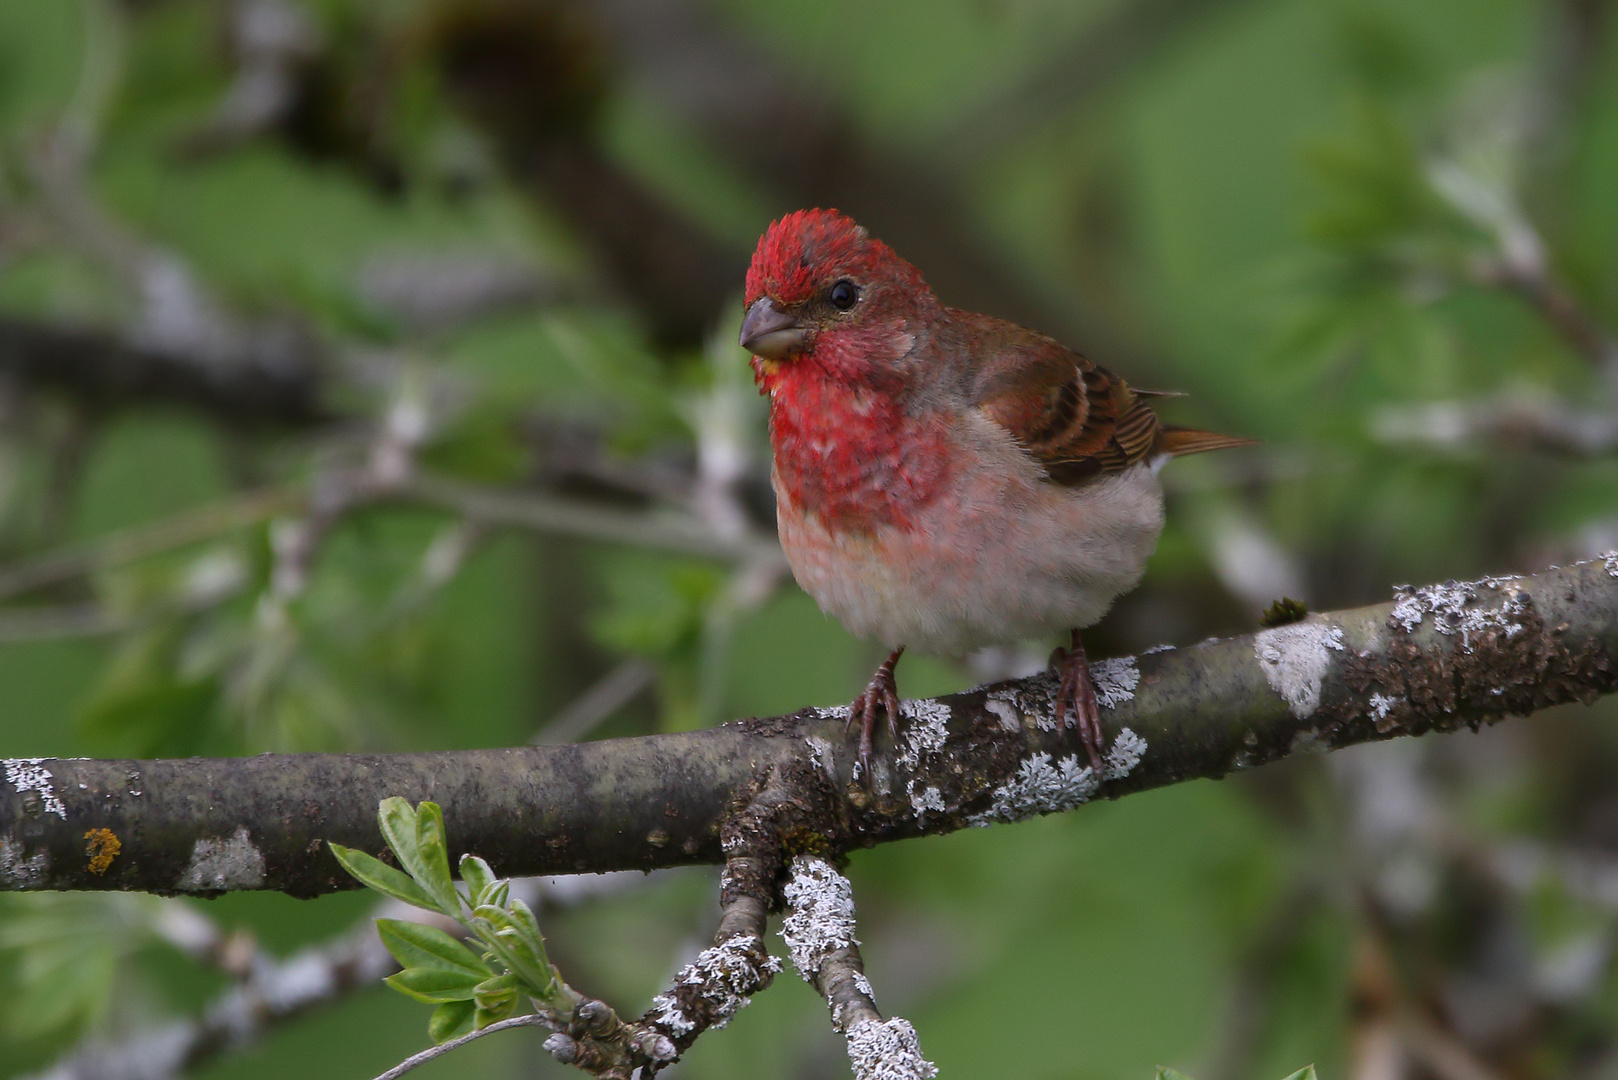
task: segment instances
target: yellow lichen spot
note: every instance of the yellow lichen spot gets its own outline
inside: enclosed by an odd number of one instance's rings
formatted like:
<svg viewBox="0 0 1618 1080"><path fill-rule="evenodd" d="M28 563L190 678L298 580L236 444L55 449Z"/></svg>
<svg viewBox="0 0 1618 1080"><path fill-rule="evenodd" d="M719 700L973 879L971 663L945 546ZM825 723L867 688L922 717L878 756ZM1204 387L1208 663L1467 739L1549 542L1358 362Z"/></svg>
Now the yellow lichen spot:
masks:
<svg viewBox="0 0 1618 1080"><path fill-rule="evenodd" d="M87 844L88 868L92 873L100 875L105 873L121 850L121 842L111 830L103 827L89 830L84 834Z"/></svg>

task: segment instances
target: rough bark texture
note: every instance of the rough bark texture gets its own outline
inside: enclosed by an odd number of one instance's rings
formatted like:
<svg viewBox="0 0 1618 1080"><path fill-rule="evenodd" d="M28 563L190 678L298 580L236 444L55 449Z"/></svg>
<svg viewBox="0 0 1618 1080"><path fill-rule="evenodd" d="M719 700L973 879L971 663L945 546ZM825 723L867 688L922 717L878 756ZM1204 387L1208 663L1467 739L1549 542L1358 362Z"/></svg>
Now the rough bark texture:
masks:
<svg viewBox="0 0 1618 1080"><path fill-rule="evenodd" d="M1393 603L1322 615L1257 634L1103 662L1094 667L1110 749L1102 778L1088 770L1075 732L1052 722L1053 679L1041 676L906 704L900 747L880 746L869 778L856 778L843 727L847 709L807 709L790 716L738 721L708 731L560 746L394 755L290 755L163 761L7 760L0 790L0 886L9 889L123 889L163 893L271 889L306 897L353 885L324 848L328 839L383 855L374 810L385 795L441 803L457 850L482 854L503 874L545 874L722 862L719 823L774 772L803 802L780 822L783 853L837 854L850 848L1072 808L1082 802L1254 766L1293 753L1480 723L1608 693L1618 687L1618 557L1535 575L1401 590Z"/></svg>

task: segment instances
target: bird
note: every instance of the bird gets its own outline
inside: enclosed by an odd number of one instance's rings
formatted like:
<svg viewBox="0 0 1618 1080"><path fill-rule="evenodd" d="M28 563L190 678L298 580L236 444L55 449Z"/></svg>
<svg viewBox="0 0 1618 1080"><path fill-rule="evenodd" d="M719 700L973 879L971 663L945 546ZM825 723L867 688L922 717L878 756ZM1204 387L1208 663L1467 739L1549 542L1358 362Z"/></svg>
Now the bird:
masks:
<svg viewBox="0 0 1618 1080"><path fill-rule="evenodd" d="M1054 710L1057 723L1074 727L1097 775L1102 771L1102 734L1095 690L1080 634L1139 582L1165 521L1158 467L1175 456L1247 445L1254 440L1160 423L1145 392L1048 336L987 315L951 308L937 298L918 269L837 210L816 208L785 214L762 233L746 275L740 344L750 355L757 388L767 399L779 539L798 585L852 634L878 640L891 651L852 704L846 732L859 725L858 761L869 777L874 729L882 713L897 745L901 715L894 669L907 648L946 656L1068 632L1069 645L1052 653L1058 681Z"/></svg>

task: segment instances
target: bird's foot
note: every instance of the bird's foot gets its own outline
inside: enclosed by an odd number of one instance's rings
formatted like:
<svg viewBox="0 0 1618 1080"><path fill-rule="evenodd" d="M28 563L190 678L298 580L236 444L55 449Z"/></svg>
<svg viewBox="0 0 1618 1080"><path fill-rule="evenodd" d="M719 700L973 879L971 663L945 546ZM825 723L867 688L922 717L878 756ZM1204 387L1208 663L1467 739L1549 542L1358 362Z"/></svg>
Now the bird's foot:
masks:
<svg viewBox="0 0 1618 1080"><path fill-rule="evenodd" d="M1077 629L1071 631L1071 648L1059 648L1053 653L1052 662L1060 679L1055 704L1055 719L1058 727L1069 721L1077 728L1080 740L1088 756L1097 780L1103 777L1102 749L1104 738L1100 724L1099 708L1086 654Z"/></svg>
<svg viewBox="0 0 1618 1080"><path fill-rule="evenodd" d="M905 648L901 646L892 652L878 668L864 690L854 699L845 729L845 735L852 730L856 720L860 726L858 757L862 775L870 778L870 759L873 743L873 733L879 712L885 712L890 733L896 745L898 738L899 704L894 669Z"/></svg>

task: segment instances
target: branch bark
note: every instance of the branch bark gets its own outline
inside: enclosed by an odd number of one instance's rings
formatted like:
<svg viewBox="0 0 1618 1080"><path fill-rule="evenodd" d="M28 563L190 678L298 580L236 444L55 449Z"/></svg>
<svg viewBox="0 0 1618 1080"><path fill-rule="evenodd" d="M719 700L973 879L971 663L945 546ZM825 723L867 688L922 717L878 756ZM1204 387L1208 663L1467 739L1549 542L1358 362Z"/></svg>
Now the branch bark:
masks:
<svg viewBox="0 0 1618 1080"><path fill-rule="evenodd" d="M21 759L0 763L0 888L213 893L268 888L306 897L353 886L325 849L327 839L383 854L374 811L385 795L441 803L460 850L479 853L505 875L593 872L724 861L718 828L733 800L774 773L834 793L783 831L784 854L820 854L1068 809L1084 802L1251 767L1289 754L1471 725L1601 695L1618 688L1618 555L1601 559L1522 578L1495 578L1400 590L1392 603L1321 615L1248 636L1150 652L1094 665L1110 749L1100 778L1087 767L1076 733L1052 721L1053 680L1047 674L904 704L905 726L899 747L881 747L868 780L856 780L843 730L846 709L806 709L789 716L743 720L705 731L571 745L388 755L261 755L253 758L132 761Z"/></svg>
<svg viewBox="0 0 1618 1080"><path fill-rule="evenodd" d="M332 419L336 414L325 404L327 362L319 346L300 332L284 327L280 333L259 333L236 354L221 356L194 355L179 349L132 343L109 333L93 329L51 325L7 316L0 318L0 372L24 383L56 389L93 408L107 409L134 404L172 404L195 408L219 420L257 426L302 428Z"/></svg>

